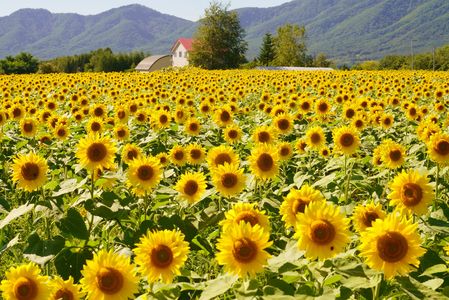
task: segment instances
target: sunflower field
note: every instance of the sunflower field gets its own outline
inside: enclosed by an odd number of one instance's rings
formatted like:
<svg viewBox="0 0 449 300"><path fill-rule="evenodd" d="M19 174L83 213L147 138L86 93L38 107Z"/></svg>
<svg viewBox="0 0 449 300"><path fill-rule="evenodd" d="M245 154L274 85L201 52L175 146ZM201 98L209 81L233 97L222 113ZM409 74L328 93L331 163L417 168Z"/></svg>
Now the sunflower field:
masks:
<svg viewBox="0 0 449 300"><path fill-rule="evenodd" d="M212 71L188 68L150 73L100 73L0 76L0 298L24 300L69 299L355 299L443 299L449 297L449 174L449 74L441 72L386 71L382 72L296 72L244 70Z"/></svg>

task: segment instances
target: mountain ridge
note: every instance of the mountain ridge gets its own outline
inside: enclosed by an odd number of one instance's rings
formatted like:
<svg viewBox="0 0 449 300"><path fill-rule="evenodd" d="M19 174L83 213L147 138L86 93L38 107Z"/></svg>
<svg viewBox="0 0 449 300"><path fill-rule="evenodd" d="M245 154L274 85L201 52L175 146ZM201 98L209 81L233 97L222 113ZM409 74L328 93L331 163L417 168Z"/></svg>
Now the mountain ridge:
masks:
<svg viewBox="0 0 449 300"><path fill-rule="evenodd" d="M277 6L265 8L252 7L236 9L245 32L249 47L247 55L249 59L257 55L264 33L276 33L276 28L286 23L294 23L305 26L308 37L308 48L312 54L323 52L340 62L353 62L370 59L375 59L388 54L407 54L411 52L423 52L445 44L449 44L449 1L437 0L294 0ZM22 51L30 52L41 59L47 59L59 56L79 54L100 48L110 47L114 52L149 51L153 54L161 54L169 52L170 47L177 38L183 36L192 36L197 27L198 23L160 12L139 4L131 4L108 10L98 14L84 15L73 13L52 13L45 9L21 9L5 17L0 17L0 58L9 55L14 55Z"/></svg>

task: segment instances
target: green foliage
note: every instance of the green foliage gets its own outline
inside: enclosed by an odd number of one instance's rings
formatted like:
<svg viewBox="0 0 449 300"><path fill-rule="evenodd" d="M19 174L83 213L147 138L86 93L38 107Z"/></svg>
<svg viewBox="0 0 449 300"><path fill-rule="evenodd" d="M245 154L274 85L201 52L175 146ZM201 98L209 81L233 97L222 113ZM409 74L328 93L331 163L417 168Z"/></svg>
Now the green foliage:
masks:
<svg viewBox="0 0 449 300"><path fill-rule="evenodd" d="M22 52L14 57L8 56L4 59L0 61L0 74L26 74L35 73L38 68L38 60L29 53Z"/></svg>
<svg viewBox="0 0 449 300"><path fill-rule="evenodd" d="M379 62L377 61L366 61L359 63L355 65L354 65L352 69L357 70L375 70L379 69Z"/></svg>
<svg viewBox="0 0 449 300"><path fill-rule="evenodd" d="M316 55L313 60L313 66L316 67L331 67L332 63L332 61L328 60L327 56L324 53L320 53Z"/></svg>
<svg viewBox="0 0 449 300"><path fill-rule="evenodd" d="M200 24L194 36L194 41L192 46L192 50L189 54L189 62L195 66L200 66L206 69L223 69L236 68L245 60L244 55L247 49L247 44L244 40L244 31L240 24L237 13L228 11L228 7L214 1L205 11L205 17L200 20Z"/></svg>
<svg viewBox="0 0 449 300"><path fill-rule="evenodd" d="M275 57L273 63L274 65L279 66L306 66L306 42L305 27L294 24L285 24L277 29L277 34L274 38Z"/></svg>
<svg viewBox="0 0 449 300"><path fill-rule="evenodd" d="M275 53L273 41L272 37L270 33L266 33L263 39L263 41L258 58L257 58L261 65L265 66L269 66L274 59L275 57Z"/></svg>

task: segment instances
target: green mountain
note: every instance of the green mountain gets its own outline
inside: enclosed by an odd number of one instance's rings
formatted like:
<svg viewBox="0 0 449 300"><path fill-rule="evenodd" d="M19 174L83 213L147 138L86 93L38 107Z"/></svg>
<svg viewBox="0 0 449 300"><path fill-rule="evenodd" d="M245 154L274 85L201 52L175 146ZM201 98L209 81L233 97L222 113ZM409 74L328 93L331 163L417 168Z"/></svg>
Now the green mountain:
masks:
<svg viewBox="0 0 449 300"><path fill-rule="evenodd" d="M275 33L276 28L286 23L294 23L306 26L309 52L313 54L323 52L340 62L351 62L378 58L387 54L405 54L429 51L433 48L449 43L449 1L444 0L296 0L278 6L267 8L243 8L237 10L249 44L247 56L251 58L257 55L264 34L268 32ZM0 18L0 57L16 54L21 51L27 51L42 59L82 53L102 47L109 47L115 52L137 50L149 51L154 54L167 53L175 40L181 36L191 36L195 30L197 23L161 13L140 5L130 5L110 10L96 15L83 16L76 14L54 14L42 9L22 9L8 16Z"/></svg>

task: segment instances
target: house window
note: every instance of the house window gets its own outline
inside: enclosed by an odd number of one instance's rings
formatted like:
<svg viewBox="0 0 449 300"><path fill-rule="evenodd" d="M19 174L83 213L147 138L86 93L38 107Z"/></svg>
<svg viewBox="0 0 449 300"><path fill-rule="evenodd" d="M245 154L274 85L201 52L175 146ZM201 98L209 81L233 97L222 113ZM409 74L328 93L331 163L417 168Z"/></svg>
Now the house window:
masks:
<svg viewBox="0 0 449 300"><path fill-rule="evenodd" d="M179 57L182 57L182 51L179 51Z"/></svg>

